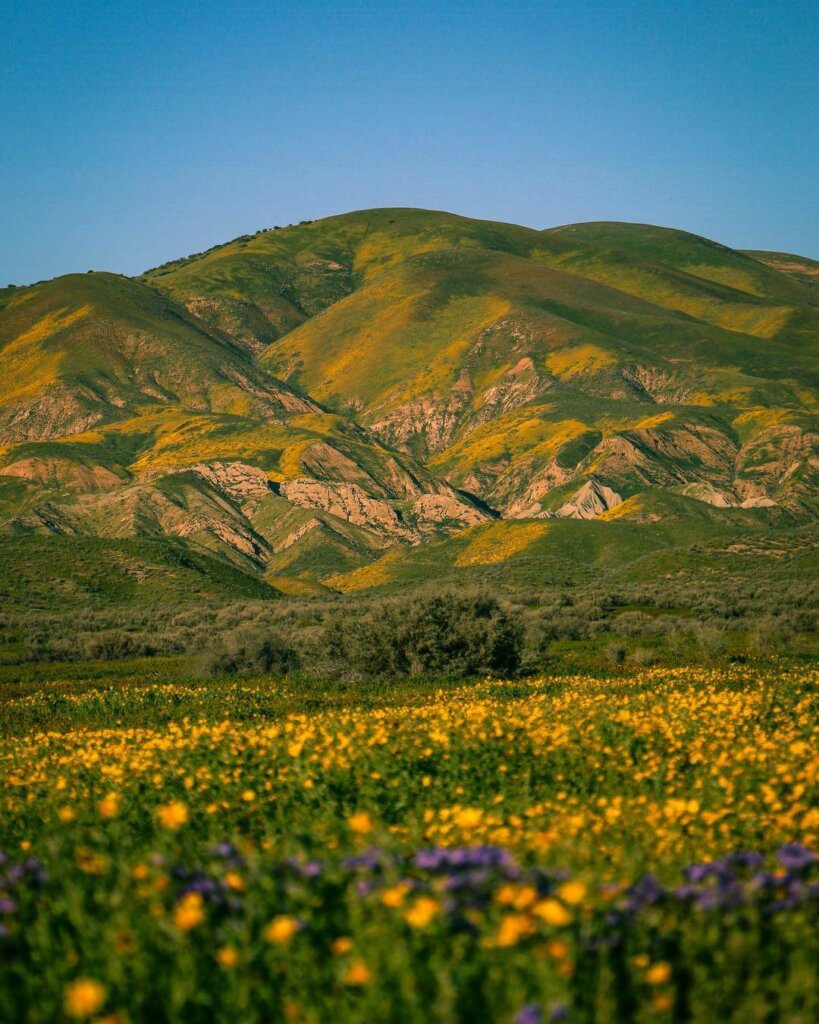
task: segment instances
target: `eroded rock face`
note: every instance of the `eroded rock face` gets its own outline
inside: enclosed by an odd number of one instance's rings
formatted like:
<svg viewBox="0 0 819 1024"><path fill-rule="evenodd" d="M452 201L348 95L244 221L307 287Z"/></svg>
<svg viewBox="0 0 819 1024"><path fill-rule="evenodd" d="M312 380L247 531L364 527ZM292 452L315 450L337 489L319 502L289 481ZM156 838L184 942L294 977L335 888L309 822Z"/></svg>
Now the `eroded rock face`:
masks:
<svg viewBox="0 0 819 1024"><path fill-rule="evenodd" d="M311 518L300 526L286 537L281 543L274 548L274 554L279 554L293 546L307 534L317 528L321 528L321 522L317 519Z"/></svg>
<svg viewBox="0 0 819 1024"><path fill-rule="evenodd" d="M790 424L777 424L759 432L743 445L736 456L736 490L743 500L768 498L780 490L797 495L812 493L819 482L819 434Z"/></svg>
<svg viewBox="0 0 819 1024"><path fill-rule="evenodd" d="M400 449L417 451L423 458L444 450L451 444L466 412L472 405L472 389L468 382L456 385L447 395L421 398L393 409L370 425L371 431L389 445Z"/></svg>
<svg viewBox="0 0 819 1024"><path fill-rule="evenodd" d="M384 501L371 497L358 484L346 483L332 483L302 478L281 483L280 492L291 503L302 507L319 509L379 534L392 541L417 542L419 536L404 524L394 509Z"/></svg>
<svg viewBox="0 0 819 1024"><path fill-rule="evenodd" d="M0 442L9 444L24 441L46 440L52 438L82 433L106 419L105 407L89 389L80 387L73 389L58 386L47 391L33 400L11 403L0 409Z"/></svg>
<svg viewBox="0 0 819 1024"><path fill-rule="evenodd" d="M680 492L687 497L691 497L715 507L726 508L735 507L740 503L734 494L714 487L706 483L689 484Z"/></svg>
<svg viewBox="0 0 819 1024"><path fill-rule="evenodd" d="M554 515L559 518L594 519L602 513L620 504L623 500L621 496L612 489L593 479L588 481L574 494L572 498L557 510Z"/></svg>
<svg viewBox="0 0 819 1024"><path fill-rule="evenodd" d="M110 537L151 537L170 536L189 538L236 553L262 567L271 555L265 541L256 535L242 514L213 494L188 488L182 498L168 495L151 484L137 484L101 493L80 495L72 502L62 505L41 505L21 516L16 525L25 529L46 529L51 532Z"/></svg>
<svg viewBox="0 0 819 1024"><path fill-rule="evenodd" d="M714 428L703 426L692 426L663 431L654 428L640 429L610 436L601 441L592 455L598 472L609 479L631 478L648 487L669 487L700 481L731 486L737 446L728 435Z"/></svg>
<svg viewBox="0 0 819 1024"><path fill-rule="evenodd" d="M466 434L480 425L496 417L530 402L542 394L554 383L553 378L537 371L531 356L525 356L503 374L499 380L485 391L482 397L480 407L464 432Z"/></svg>
<svg viewBox="0 0 819 1024"><path fill-rule="evenodd" d="M438 494L424 494L413 503L412 510L420 529L427 532L444 527L453 530L463 529L488 520L490 516L478 507L452 495Z"/></svg>
<svg viewBox="0 0 819 1024"><path fill-rule="evenodd" d="M194 464L189 470L209 484L213 489L222 493L237 505L245 515L250 516L254 513L260 502L270 494L271 486L266 474L260 468L239 462L214 462Z"/></svg>
<svg viewBox="0 0 819 1024"><path fill-rule="evenodd" d="M693 391L691 383L674 373L643 365L636 365L629 367L623 367L622 376L626 382L630 384L639 398L646 399L656 403L668 405L684 404Z"/></svg>
<svg viewBox="0 0 819 1024"><path fill-rule="evenodd" d="M60 486L67 487L83 492L95 492L120 486L124 483L121 478L102 465L86 465L68 460L54 457L32 457L14 462L0 469L0 475L13 477L48 487Z"/></svg>
<svg viewBox="0 0 819 1024"><path fill-rule="evenodd" d="M325 442L317 441L304 450L299 457L304 471L317 480L342 482L358 484L371 493L381 497L387 496L385 489L367 472L344 454Z"/></svg>

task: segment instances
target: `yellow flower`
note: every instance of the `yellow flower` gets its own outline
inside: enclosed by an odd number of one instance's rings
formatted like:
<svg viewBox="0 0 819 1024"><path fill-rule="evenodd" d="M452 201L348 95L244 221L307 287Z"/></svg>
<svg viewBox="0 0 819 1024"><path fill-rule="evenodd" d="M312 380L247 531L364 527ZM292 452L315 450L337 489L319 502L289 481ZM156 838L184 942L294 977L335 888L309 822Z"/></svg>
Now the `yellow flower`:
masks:
<svg viewBox="0 0 819 1024"><path fill-rule="evenodd" d="M244 891L246 888L246 884L241 875L238 872L233 871L226 873L224 881L226 885L231 889L238 892Z"/></svg>
<svg viewBox="0 0 819 1024"><path fill-rule="evenodd" d="M572 920L572 914L564 905L557 900L549 898L538 902L531 911L544 922L550 926L559 927L570 924Z"/></svg>
<svg viewBox="0 0 819 1024"><path fill-rule="evenodd" d="M105 819L112 819L118 814L119 806L119 797L114 793L109 793L98 803L98 810L101 817Z"/></svg>
<svg viewBox="0 0 819 1024"><path fill-rule="evenodd" d="M503 917L494 944L500 947L509 947L515 945L523 938L530 936L534 930L534 924L529 914L511 913Z"/></svg>
<svg viewBox="0 0 819 1024"><path fill-rule="evenodd" d="M568 956L569 948L566 943L560 940L551 940L546 947L549 956L556 960L563 960Z"/></svg>
<svg viewBox="0 0 819 1024"><path fill-rule="evenodd" d="M300 927L297 919L291 916L283 915L278 915L271 920L264 930L264 937L268 942L276 944L288 944Z"/></svg>
<svg viewBox="0 0 819 1024"><path fill-rule="evenodd" d="M65 1012L70 1017L79 1019L89 1017L100 1010L106 1000L106 991L104 987L99 981L89 978L80 978L65 987L63 999Z"/></svg>
<svg viewBox="0 0 819 1024"><path fill-rule="evenodd" d="M465 830L470 830L478 826L483 819L484 813L480 808L463 808L456 813L454 817L455 823L461 828Z"/></svg>
<svg viewBox="0 0 819 1024"><path fill-rule="evenodd" d="M392 887L385 889L381 894L381 901L386 907L396 908L402 905L408 892L408 886L404 883L400 883Z"/></svg>
<svg viewBox="0 0 819 1024"><path fill-rule="evenodd" d="M242 801L249 803L254 802L256 798L256 795L254 791L249 789L245 789L242 794Z"/></svg>
<svg viewBox="0 0 819 1024"><path fill-rule="evenodd" d="M586 887L584 883L576 880L564 883L557 891L557 894L563 902L573 906L579 905L585 897L586 893Z"/></svg>
<svg viewBox="0 0 819 1024"><path fill-rule="evenodd" d="M374 826L370 815L365 812L357 812L348 818L348 825L351 831L357 834L363 835L372 831Z"/></svg>
<svg viewBox="0 0 819 1024"><path fill-rule="evenodd" d="M537 890L532 886L522 886L516 894L513 904L516 909L523 910L532 906L537 901Z"/></svg>
<svg viewBox="0 0 819 1024"><path fill-rule="evenodd" d="M158 808L156 812L157 817L162 827L171 830L176 830L188 822L189 818L189 811L186 805L180 801L175 800Z"/></svg>
<svg viewBox="0 0 819 1024"><path fill-rule="evenodd" d="M660 1012L665 1012L671 1009L674 1001L672 993L660 993L655 995L652 1001L652 1008Z"/></svg>
<svg viewBox="0 0 819 1024"><path fill-rule="evenodd" d="M339 956L347 954L352 950L353 946L352 940L346 936L340 936L335 939L331 945L331 951L334 955Z"/></svg>
<svg viewBox="0 0 819 1024"><path fill-rule="evenodd" d="M354 960L349 966L344 976L344 983L351 986L367 986L373 978L371 972L365 963L361 960Z"/></svg>
<svg viewBox="0 0 819 1024"><path fill-rule="evenodd" d="M75 816L75 813L72 807L66 805L59 808L57 814L60 821L64 823L67 823L73 820Z"/></svg>
<svg viewBox="0 0 819 1024"><path fill-rule="evenodd" d="M645 978L649 985L662 985L669 981L671 977L671 968L669 964L663 960L650 966L646 972Z"/></svg>
<svg viewBox="0 0 819 1024"><path fill-rule="evenodd" d="M224 946L217 950L215 957L220 966L227 968L235 966L238 961L238 954L235 948L231 946Z"/></svg>
<svg viewBox="0 0 819 1024"><path fill-rule="evenodd" d="M417 898L404 914L405 919L412 927L420 929L426 928L432 921L439 911L439 905L438 901L430 897L423 896Z"/></svg>
<svg viewBox="0 0 819 1024"><path fill-rule="evenodd" d="M510 884L504 884L495 892L494 897L496 901L502 905L510 905L514 903L516 896L517 890L515 886Z"/></svg>
<svg viewBox="0 0 819 1024"><path fill-rule="evenodd" d="M173 913L173 920L177 927L183 930L190 930L201 924L204 920L203 900L201 894L193 892L185 895L176 906Z"/></svg>

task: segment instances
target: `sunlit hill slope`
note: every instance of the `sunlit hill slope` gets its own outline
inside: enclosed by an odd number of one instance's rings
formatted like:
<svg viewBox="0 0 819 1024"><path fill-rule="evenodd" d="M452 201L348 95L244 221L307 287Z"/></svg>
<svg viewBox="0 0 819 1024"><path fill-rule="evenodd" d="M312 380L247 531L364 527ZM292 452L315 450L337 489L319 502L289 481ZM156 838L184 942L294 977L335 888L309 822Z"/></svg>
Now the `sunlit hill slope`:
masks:
<svg viewBox="0 0 819 1024"><path fill-rule="evenodd" d="M271 580L298 578L345 590L366 582L379 566L423 560L425 550L463 535L507 537L505 519L537 535L542 565L566 530L582 539L573 558L590 560L598 545L685 545L704 512L710 529L750 531L812 521L816 509L819 264L790 254L737 251L685 232L628 223L579 224L541 231L426 211L397 209L360 212L246 236L131 279L105 273L75 275L0 292L0 529L10 534L169 539Z"/></svg>

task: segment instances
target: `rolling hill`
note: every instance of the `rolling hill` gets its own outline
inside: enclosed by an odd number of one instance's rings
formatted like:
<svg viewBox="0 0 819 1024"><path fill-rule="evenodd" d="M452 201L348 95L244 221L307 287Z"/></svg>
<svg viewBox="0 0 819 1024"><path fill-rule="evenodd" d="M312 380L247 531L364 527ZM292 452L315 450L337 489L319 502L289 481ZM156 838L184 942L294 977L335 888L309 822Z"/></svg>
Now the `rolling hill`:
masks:
<svg viewBox="0 0 819 1024"><path fill-rule="evenodd" d="M571 558L593 564L599 548L619 552L689 543L698 530L763 531L814 520L817 507L819 357L819 263L789 254L739 251L675 229L620 223L575 224L543 231L422 210L389 209L359 212L250 235L130 278L104 273L75 275L0 292L0 524L6 535L173 539L287 588L286 578L346 590L393 567L443 557L467 536L543 536L526 557L545 567L559 538L578 537Z"/></svg>

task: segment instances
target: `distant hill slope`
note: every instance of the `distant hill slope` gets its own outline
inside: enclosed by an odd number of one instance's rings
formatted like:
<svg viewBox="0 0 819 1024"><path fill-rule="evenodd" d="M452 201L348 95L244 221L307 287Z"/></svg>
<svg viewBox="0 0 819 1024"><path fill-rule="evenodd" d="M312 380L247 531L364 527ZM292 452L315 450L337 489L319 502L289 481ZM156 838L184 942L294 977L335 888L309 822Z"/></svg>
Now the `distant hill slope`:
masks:
<svg viewBox="0 0 819 1024"><path fill-rule="evenodd" d="M159 606L174 607L199 601L232 602L239 600L268 600L277 598L277 592L254 576L246 574L171 540L28 537L3 538L0 548L0 607L24 607L29 610L63 608L76 602L83 607L106 609L120 605Z"/></svg>
<svg viewBox="0 0 819 1024"><path fill-rule="evenodd" d="M261 351L260 362L328 406L352 415L392 446L405 450L508 515L598 514L608 503L648 486L696 489L698 496L723 504L806 501L815 489L818 302L816 289L763 261L684 232L633 224L572 225L543 232L415 210L381 210L353 214L251 237L147 278L217 324L232 316L247 344ZM260 295L280 307L285 298L303 311L287 322L265 316Z"/></svg>
<svg viewBox="0 0 819 1024"><path fill-rule="evenodd" d="M663 524L663 545L721 519L748 532L814 517L819 479L819 263L787 254L740 252L685 232L639 224L593 223L538 230L419 209L368 210L244 237L147 272L138 280L98 272L0 292L0 528L18 534L174 538L271 579L343 580L397 545L414 565L431 542L472 529L505 530L490 520L598 519L601 548L660 534L648 525Z"/></svg>
<svg viewBox="0 0 819 1024"><path fill-rule="evenodd" d="M140 410L170 406L271 418L289 413L316 410L316 406L257 366L240 345L197 319L158 292L138 282L111 273L69 275L37 286L0 291L0 358L4 371L0 380L0 442L53 438L79 433L97 424L124 420Z"/></svg>

